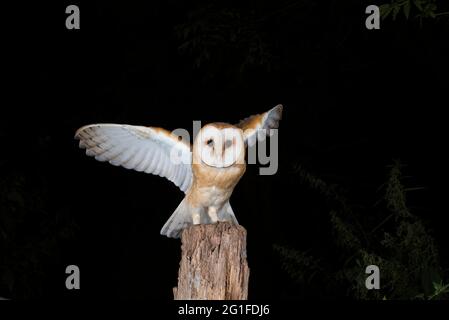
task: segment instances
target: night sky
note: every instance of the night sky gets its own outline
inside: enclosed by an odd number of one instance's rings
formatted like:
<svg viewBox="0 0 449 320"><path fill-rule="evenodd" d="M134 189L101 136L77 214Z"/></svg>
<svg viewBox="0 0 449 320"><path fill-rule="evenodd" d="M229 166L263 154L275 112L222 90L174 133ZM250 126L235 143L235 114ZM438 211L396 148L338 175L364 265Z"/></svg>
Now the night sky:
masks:
<svg viewBox="0 0 449 320"><path fill-rule="evenodd" d="M76 129L90 123L118 123L162 127L168 129L185 128L192 132L192 121L236 123L247 116L266 111L278 104L285 105L279 132L279 170L274 176L259 176L259 165L250 165L230 198L238 220L247 229L250 276L249 299L331 299L352 297L347 288L322 290L320 279L299 286L289 276L273 246L279 245L311 254L331 269L342 253L335 249L333 233L329 217L333 204L300 180L299 167L341 190L354 210L373 206L381 197L390 167L397 158L403 163L404 185L424 188L407 193L407 203L411 212L421 219L438 246L444 280L448 282L447 171L446 109L449 86L449 16L419 19L398 14L396 21L389 17L382 21L380 30L366 30L365 25L365 4L358 1L180 1L170 0L113 4L108 1L78 1L81 13L81 30L65 29L65 8L69 3L24 6L8 10L11 31L6 37L8 59L4 61L11 73L2 105L0 136L3 148L0 159L1 190L0 296L15 298L75 298L172 299L172 288L176 286L180 255L180 241L160 236L160 229L182 199L184 194L166 179L98 162L84 154L74 139ZM68 291L65 287L65 266L77 264L81 272L81 291ZM378 220L375 209L362 210ZM440 12L448 10L441 4Z"/></svg>

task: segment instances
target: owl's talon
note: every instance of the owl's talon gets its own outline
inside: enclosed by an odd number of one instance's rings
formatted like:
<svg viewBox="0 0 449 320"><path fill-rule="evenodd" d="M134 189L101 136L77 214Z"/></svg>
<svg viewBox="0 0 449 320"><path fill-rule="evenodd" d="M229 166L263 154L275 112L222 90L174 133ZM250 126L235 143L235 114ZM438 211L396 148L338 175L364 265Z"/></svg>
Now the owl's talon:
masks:
<svg viewBox="0 0 449 320"><path fill-rule="evenodd" d="M210 218L212 223L216 223L220 220L218 220L217 212L216 208L212 207L209 207L208 212L208 214Z"/></svg>
<svg viewBox="0 0 449 320"><path fill-rule="evenodd" d="M200 224L200 214L198 213L193 213L192 216L193 224L196 225Z"/></svg>

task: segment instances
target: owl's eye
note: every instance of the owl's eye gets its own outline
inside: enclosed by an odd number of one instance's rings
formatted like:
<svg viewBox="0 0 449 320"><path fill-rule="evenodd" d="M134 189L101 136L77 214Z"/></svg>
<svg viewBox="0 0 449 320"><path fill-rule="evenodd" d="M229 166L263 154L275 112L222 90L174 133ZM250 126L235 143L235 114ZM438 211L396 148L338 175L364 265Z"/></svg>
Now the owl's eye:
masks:
<svg viewBox="0 0 449 320"><path fill-rule="evenodd" d="M233 145L233 141L231 140L226 140L225 143L225 148L227 148Z"/></svg>
<svg viewBox="0 0 449 320"><path fill-rule="evenodd" d="M214 143L213 139L208 139L206 142L207 145L209 146L213 146L214 144Z"/></svg>

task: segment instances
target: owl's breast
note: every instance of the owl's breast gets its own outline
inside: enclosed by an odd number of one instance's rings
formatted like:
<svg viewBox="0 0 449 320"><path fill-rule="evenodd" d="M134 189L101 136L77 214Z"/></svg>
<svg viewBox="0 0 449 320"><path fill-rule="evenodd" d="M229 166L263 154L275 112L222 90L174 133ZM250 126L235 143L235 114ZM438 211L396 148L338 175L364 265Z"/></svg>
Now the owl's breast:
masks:
<svg viewBox="0 0 449 320"><path fill-rule="evenodd" d="M234 188L246 170L246 164L240 164L225 168L215 168L202 165L193 165L193 180L189 198L190 198L195 202L202 205L218 205L227 201L231 195Z"/></svg>
<svg viewBox="0 0 449 320"><path fill-rule="evenodd" d="M193 169L192 167L194 181L197 183L198 187L209 187L214 186L223 189L233 188L237 183L246 170L246 164L237 164L230 167L222 168L218 168L212 167L205 165L200 164L198 165L193 165Z"/></svg>

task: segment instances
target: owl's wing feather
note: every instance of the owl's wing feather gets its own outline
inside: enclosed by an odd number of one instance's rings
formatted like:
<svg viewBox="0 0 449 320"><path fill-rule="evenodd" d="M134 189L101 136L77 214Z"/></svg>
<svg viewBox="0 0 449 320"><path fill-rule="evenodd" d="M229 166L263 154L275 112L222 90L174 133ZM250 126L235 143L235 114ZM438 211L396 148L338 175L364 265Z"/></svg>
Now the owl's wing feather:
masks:
<svg viewBox="0 0 449 320"><path fill-rule="evenodd" d="M86 149L86 155L94 157L99 161L107 161L111 164L129 169L161 176L166 178L171 181L183 191L186 192L191 185L192 177L191 163L192 155L190 145L178 139L178 137L168 131L161 128L138 126L115 124L94 124L82 127L75 133L75 138L80 140L79 144L80 148Z"/></svg>
<svg viewBox="0 0 449 320"><path fill-rule="evenodd" d="M244 119L237 124L236 126L242 129L244 133L245 144L246 143L251 146L254 145L258 136L260 137L263 135L269 134L270 129L275 129L279 127L279 122L282 117L283 106L279 104L265 113L254 115ZM264 129L266 130L259 130Z"/></svg>

